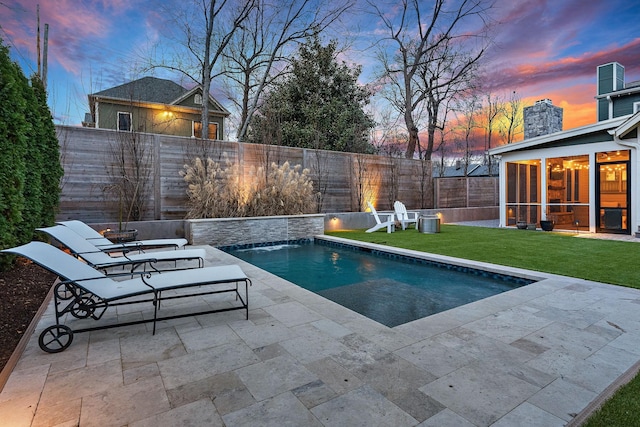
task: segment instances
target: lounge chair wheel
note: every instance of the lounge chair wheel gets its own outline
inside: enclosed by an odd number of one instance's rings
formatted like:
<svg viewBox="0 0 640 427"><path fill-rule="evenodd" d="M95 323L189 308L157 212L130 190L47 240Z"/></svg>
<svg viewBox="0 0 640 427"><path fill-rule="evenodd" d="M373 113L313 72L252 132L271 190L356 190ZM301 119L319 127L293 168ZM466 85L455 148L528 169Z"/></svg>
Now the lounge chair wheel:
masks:
<svg viewBox="0 0 640 427"><path fill-rule="evenodd" d="M53 353L62 352L71 345L73 338L73 331L68 327L64 325L54 325L45 329L39 336L39 345L42 350L49 353Z"/></svg>
<svg viewBox="0 0 640 427"><path fill-rule="evenodd" d="M61 300L67 300L73 297L74 295L73 289L67 284L66 283L62 283L57 286L55 290L57 297Z"/></svg>
<svg viewBox="0 0 640 427"><path fill-rule="evenodd" d="M95 309L95 302L91 296L86 295L81 297L80 297L79 301L75 302L70 311L71 315L79 319L84 319L90 317L94 313Z"/></svg>

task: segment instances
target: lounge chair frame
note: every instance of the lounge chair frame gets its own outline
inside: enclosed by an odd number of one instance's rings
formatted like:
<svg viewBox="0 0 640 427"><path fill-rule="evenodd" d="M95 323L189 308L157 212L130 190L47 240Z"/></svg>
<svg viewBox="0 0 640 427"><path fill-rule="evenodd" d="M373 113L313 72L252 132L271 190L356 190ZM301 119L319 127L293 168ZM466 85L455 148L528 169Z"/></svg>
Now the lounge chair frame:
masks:
<svg viewBox="0 0 640 427"><path fill-rule="evenodd" d="M107 252L120 251L124 249L131 250L137 250L142 252L146 249L167 247L175 249L183 248L188 242L185 238L165 239L156 239L140 240L136 241L115 243L104 237L98 232L82 221L76 220L69 220L56 223L69 228L85 239L89 241L101 250Z"/></svg>
<svg viewBox="0 0 640 427"><path fill-rule="evenodd" d="M153 322L153 334L155 334L157 322L191 316L239 310L245 310L245 319L249 318L249 301L248 288L252 283L237 265L227 265L191 270L194 279L189 281L185 272L147 273L132 279L121 281L116 281L56 248L43 242L32 242L22 246L0 251L25 257L44 268L58 275L62 280L54 287L55 324L44 329L39 336L39 345L42 350L49 353L62 352L72 344L73 334ZM81 326L75 329L62 319L68 314L78 319L87 319L100 320L109 308L125 305L149 303L153 305L153 317L133 321L109 323L90 327ZM162 301L233 292L237 305L159 316ZM200 291L163 295L164 292L181 290L199 287ZM244 294L241 290L244 282ZM209 289L213 285L217 289Z"/></svg>
<svg viewBox="0 0 640 427"><path fill-rule="evenodd" d="M154 271L159 272L158 263L163 262L173 262L173 270L177 270L177 261L198 261L195 267L200 268L204 266L204 258L206 254L203 249L187 249L179 251L174 250L155 252L146 252L130 254L127 249L121 249L122 256L112 256L102 251L90 242L65 226L57 225L52 227L38 228L37 230L47 234L67 248L77 257L81 258L93 267L100 270L109 275L120 275L124 273L108 272L112 267L129 267L129 271L123 274L133 274L141 266L145 272L147 267Z"/></svg>

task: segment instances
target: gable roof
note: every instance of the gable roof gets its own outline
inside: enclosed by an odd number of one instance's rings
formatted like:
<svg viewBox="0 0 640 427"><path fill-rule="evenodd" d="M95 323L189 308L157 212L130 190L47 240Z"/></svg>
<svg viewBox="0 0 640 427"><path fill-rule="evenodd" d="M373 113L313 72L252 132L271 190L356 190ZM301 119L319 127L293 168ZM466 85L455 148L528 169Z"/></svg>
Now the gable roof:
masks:
<svg viewBox="0 0 640 427"><path fill-rule="evenodd" d="M169 80L152 77L143 77L143 78L92 94L92 96L109 98L130 101L140 101L167 104L171 104L188 90L174 82Z"/></svg>
<svg viewBox="0 0 640 427"><path fill-rule="evenodd" d="M132 102L130 101L153 103L169 105L178 105L187 98L196 92L201 92L200 86L197 86L191 89L187 89L176 83L170 80L153 77L144 77L142 78L89 95L89 99L102 98ZM231 114L218 102L210 94L209 101L215 107L211 112L221 113L227 116Z"/></svg>
<svg viewBox="0 0 640 427"><path fill-rule="evenodd" d="M640 125L640 112L638 112L633 115L629 117L629 119L612 131L610 131L615 137L619 138L623 138L629 134L629 133Z"/></svg>

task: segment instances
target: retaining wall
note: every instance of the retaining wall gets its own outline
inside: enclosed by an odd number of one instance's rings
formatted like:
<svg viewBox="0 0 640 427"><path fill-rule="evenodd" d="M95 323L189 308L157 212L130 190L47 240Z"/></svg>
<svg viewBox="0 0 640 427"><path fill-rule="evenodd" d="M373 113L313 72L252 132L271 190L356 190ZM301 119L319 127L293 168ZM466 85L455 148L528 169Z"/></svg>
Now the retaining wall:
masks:
<svg viewBox="0 0 640 427"><path fill-rule="evenodd" d="M254 244L302 239L324 234L325 214L312 214L308 215L280 216L241 218L226 218L185 220L185 236L191 244L198 245L227 246L231 245Z"/></svg>

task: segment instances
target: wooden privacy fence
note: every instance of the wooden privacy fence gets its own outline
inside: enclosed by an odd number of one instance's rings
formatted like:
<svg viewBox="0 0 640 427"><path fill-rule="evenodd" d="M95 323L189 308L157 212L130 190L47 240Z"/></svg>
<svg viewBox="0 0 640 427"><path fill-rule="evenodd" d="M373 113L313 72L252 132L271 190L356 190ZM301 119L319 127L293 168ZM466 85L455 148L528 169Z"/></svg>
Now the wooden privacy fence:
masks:
<svg viewBox="0 0 640 427"><path fill-rule="evenodd" d="M309 170L315 191L321 192L318 212L355 212L363 210L366 201L372 201L378 210L392 209L394 200L401 200L411 209L433 207L433 190L430 162L388 157L223 141L201 141L189 138L155 134L129 133L100 129L63 126L56 126L61 149L61 158L65 173L63 178L58 220L75 219L96 223L126 220L131 208L112 184L118 165L118 152L125 141L135 138L138 148L143 148L144 155L139 165L140 181L132 190L144 194L145 205L141 209L141 220L166 219L183 219L187 211L187 185L180 173L189 160L204 153L216 161L223 162L227 159L240 165L243 177L248 176L256 169L274 162L281 166L287 160L291 166L299 165Z"/></svg>
<svg viewBox="0 0 640 427"><path fill-rule="evenodd" d="M434 179L434 192L435 204L434 208L458 208L499 206L499 182L498 177L448 177Z"/></svg>

